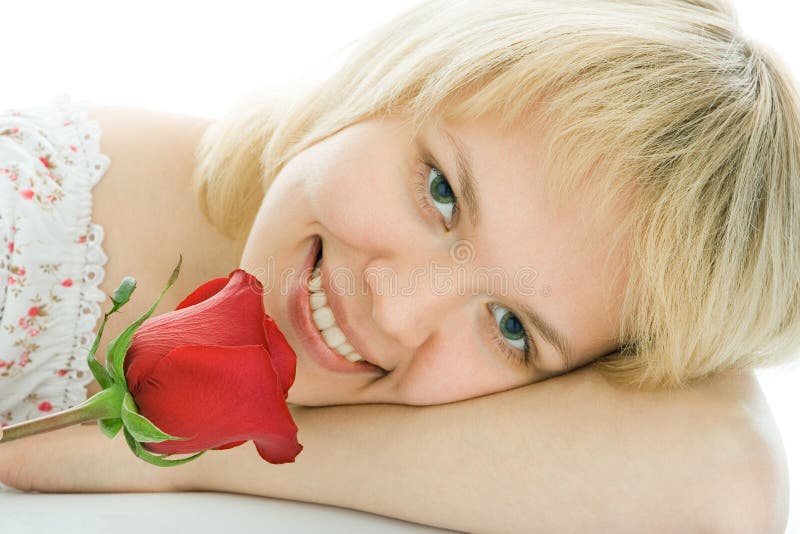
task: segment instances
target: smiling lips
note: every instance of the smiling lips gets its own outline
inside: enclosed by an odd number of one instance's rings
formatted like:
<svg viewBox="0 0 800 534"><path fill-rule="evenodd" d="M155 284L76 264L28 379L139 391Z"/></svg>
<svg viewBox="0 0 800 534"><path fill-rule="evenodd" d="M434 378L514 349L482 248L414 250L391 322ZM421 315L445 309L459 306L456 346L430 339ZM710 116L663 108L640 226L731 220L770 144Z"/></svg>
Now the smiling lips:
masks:
<svg viewBox="0 0 800 534"><path fill-rule="evenodd" d="M337 373L352 374L386 375L387 371L365 359L348 340L344 332L352 332L347 322L347 317L340 307L335 295L330 293L330 288L324 282L321 263L322 253L322 240L320 236L315 236L302 267L301 271L304 275L290 297L288 304L289 318L293 325L306 354L321 367ZM328 301L328 296L333 297L333 302Z"/></svg>

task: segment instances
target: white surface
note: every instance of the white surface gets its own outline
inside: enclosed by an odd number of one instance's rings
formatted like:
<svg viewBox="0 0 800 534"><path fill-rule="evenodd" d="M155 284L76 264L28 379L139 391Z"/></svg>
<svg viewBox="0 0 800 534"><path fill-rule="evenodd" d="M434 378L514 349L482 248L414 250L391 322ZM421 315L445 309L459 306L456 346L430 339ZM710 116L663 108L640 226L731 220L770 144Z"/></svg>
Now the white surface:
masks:
<svg viewBox="0 0 800 534"><path fill-rule="evenodd" d="M335 2L303 0L289 2L230 0L223 2L171 2L163 0L141 0L133 4L98 0L86 1L0 0L3 45L2 64L4 78L0 86L0 108L46 105L54 95L67 91L79 100L208 116L220 116L235 97L261 86L278 84L307 72L334 69L340 58L337 51L379 22L417 2L412 0L377 2L373 0L339 0ZM800 41L797 37L797 4L786 0L734 0L742 26L750 36L776 49L798 78L800 71ZM314 510L323 510L326 531L341 518L350 517L320 506L232 496L191 494L190 498L171 495L144 498L156 503L176 503L201 518L208 514L230 515L228 510L247 508L264 525L269 525L269 510L282 516L314 517ZM784 438L793 488L800 488L800 433L793 407L800 406L800 369L760 374L760 379ZM0 494L0 504L28 507L32 520L53 516L55 525L65 525L64 521L76 521L82 534L101 532L58 503L70 499L80 502L76 508L97 510L92 506L100 496L23 496ZM800 533L800 490L793 491L789 533ZM103 504L144 502L138 496L122 495ZM5 529L0 523L0 532L24 532ZM210 518L197 524L211 525Z"/></svg>
<svg viewBox="0 0 800 534"><path fill-rule="evenodd" d="M341 58L337 52L381 22L419 2L412 0L375 1L371 0L294 0L289 2L240 0L210 1L138 0L134 3L99 0L0 0L0 25L4 47L0 61L0 71L15 78L5 77L0 86L0 107L9 102L13 107L34 106L49 102L53 95L64 91L97 104L118 105L219 117L237 96L263 86L279 85L310 72L332 72Z"/></svg>
<svg viewBox="0 0 800 534"><path fill-rule="evenodd" d="M321 532L328 534L349 534L355 532L384 533L438 533L453 532L361 512L336 507L260 497L212 492L103 494L58 494L24 493L0 486L0 534L105 534L181 533L204 534L277 532L283 534Z"/></svg>

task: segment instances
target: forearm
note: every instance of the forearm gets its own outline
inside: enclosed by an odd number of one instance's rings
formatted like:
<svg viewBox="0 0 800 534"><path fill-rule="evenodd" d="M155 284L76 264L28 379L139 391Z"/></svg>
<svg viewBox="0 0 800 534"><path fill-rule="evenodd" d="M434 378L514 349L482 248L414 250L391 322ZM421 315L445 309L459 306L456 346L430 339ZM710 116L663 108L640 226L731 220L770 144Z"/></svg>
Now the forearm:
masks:
<svg viewBox="0 0 800 534"><path fill-rule="evenodd" d="M605 384L594 371L586 369L516 390L446 405L419 407L395 405L358 405L295 409L294 414L304 449L293 464L266 465L249 446L208 453L182 470L180 484L193 488L259 495L335 505L457 530L488 532L573 532L602 531L624 532L697 531L715 510L720 479L709 475L725 469L742 456L743 443L734 438L724 418L733 392L711 387L676 393L640 393L619 391Z"/></svg>

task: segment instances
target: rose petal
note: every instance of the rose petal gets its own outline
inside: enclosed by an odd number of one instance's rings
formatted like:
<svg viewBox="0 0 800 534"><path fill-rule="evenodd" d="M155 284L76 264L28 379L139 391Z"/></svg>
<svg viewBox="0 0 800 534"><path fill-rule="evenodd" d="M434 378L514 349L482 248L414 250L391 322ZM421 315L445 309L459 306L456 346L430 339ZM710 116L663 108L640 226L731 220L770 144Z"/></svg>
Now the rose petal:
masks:
<svg viewBox="0 0 800 534"><path fill-rule="evenodd" d="M295 379L296 363L296 354L272 318L265 314L263 321L263 325L273 366L276 371L284 391L284 397L288 396L288 391L293 384Z"/></svg>
<svg viewBox="0 0 800 534"><path fill-rule="evenodd" d="M261 284L243 270L234 270L225 286L215 294L190 306L149 318L136 331L126 355L123 367L125 374L129 379L128 389L135 394L137 384L149 375L156 364L172 349L182 346L204 345L233 346L267 344L263 323L264 312L262 296L252 289L253 284ZM209 295L214 287L213 283L203 290L203 285L195 293Z"/></svg>
<svg viewBox="0 0 800 534"><path fill-rule="evenodd" d="M215 447L214 446L214 450L223 450L233 448L243 444L248 440L241 440L243 441L238 441L226 444L221 446Z"/></svg>
<svg viewBox="0 0 800 534"><path fill-rule="evenodd" d="M221 277L209 281L200 286L196 289L179 303L175 310L179 310L202 302L212 297L224 288L227 284L229 280L227 277Z"/></svg>
<svg viewBox="0 0 800 534"><path fill-rule="evenodd" d="M146 449L155 453L183 454L220 447L233 447L232 442L254 440L259 456L271 463L291 463L303 447L297 441L297 429L285 400L285 394L268 353L262 345L237 346L212 346L200 345L179 347L172 350L155 366L151 374L140 383L138 392L132 393L141 414L166 433L180 437L197 436L184 441L166 441L159 443L142 443Z"/></svg>

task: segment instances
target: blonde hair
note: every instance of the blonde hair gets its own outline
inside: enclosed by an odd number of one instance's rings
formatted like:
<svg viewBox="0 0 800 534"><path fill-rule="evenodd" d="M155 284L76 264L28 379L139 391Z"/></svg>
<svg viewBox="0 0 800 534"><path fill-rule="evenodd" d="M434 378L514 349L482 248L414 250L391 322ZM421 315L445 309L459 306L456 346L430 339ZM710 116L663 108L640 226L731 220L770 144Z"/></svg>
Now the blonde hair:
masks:
<svg viewBox="0 0 800 534"><path fill-rule="evenodd" d="M630 275L623 301L619 351L601 358L593 364L613 383L643 388L676 387L718 373L784 363L800 344L799 290L800 280L800 104L786 65L770 50L743 35L732 7L721 0L436 0L420 3L366 36L332 76L298 88L250 94L207 130L198 149L195 185L200 205L211 222L242 246L265 192L285 164L300 151L356 122L404 112L418 125L437 112L450 122L494 114L507 126L519 123L547 125L547 160L552 166L550 190L557 201L566 201L582 183L590 183L597 193L596 218L626 199L629 205L609 242L609 259L624 241Z"/></svg>

